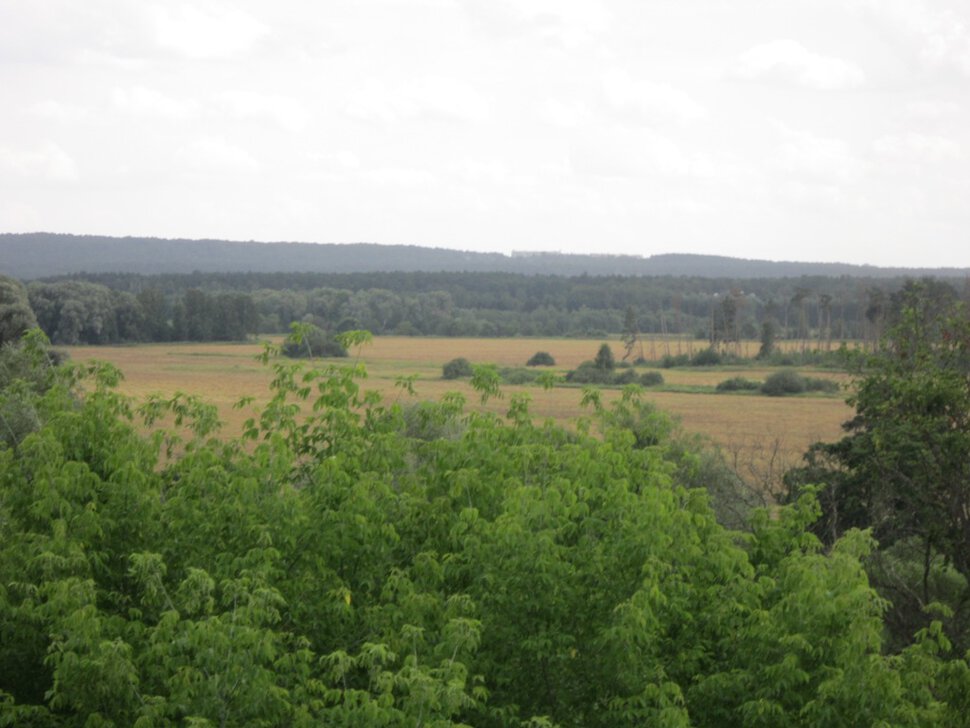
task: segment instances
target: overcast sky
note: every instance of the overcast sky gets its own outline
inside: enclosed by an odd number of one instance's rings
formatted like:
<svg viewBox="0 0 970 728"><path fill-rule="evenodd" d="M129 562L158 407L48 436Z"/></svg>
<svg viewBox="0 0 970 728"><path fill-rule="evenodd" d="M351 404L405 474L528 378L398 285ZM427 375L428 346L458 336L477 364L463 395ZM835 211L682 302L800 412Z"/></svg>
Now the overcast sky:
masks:
<svg viewBox="0 0 970 728"><path fill-rule="evenodd" d="M970 266L970 2L966 0L280 0L267 1L3 0L0 4L0 232L34 231L294 241L408 243L481 251L545 250L650 254L677 252L726 254L739 257L924 266Z"/></svg>

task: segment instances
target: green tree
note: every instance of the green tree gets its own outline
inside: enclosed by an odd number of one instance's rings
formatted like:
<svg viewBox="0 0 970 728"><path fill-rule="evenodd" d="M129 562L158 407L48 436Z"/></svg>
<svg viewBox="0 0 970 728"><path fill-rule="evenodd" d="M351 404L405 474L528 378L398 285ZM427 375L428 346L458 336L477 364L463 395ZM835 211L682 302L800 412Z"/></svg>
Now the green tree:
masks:
<svg viewBox="0 0 970 728"><path fill-rule="evenodd" d="M0 275L0 346L10 342L16 342L29 329L37 325L36 318L30 306L25 287L16 279Z"/></svg>
<svg viewBox="0 0 970 728"><path fill-rule="evenodd" d="M532 422L526 397L511 396L506 414L466 410L460 394L406 410L362 388L366 373L359 364L276 359L270 346L263 357L272 368L272 396L245 422L243 438L217 437L214 408L191 396L153 397L137 408L112 390L121 374L106 366L57 368L51 387L30 393L40 426L0 452L0 724L69 727L87 725L590 726L750 726L961 725L970 692L970 665L951 656L939 623L930 623L912 647L890 658L881 654L884 603L871 589L862 566L874 546L867 533L851 529L827 549L808 529L820 511L812 491L780 509L754 511L742 534L721 526L700 483L711 475L695 449L675 440L670 418L638 400L638 387L629 387L607 408L590 389L591 416L570 428ZM498 371L475 367L473 384L483 399L498 398Z"/></svg>
<svg viewBox="0 0 970 728"><path fill-rule="evenodd" d="M471 377L473 374L473 367L469 360L463 357L458 357L444 364L442 370L442 375L444 379L455 379L465 377Z"/></svg>
<svg viewBox="0 0 970 728"><path fill-rule="evenodd" d="M965 305L951 297L931 297L924 282L912 282L899 294L890 327L877 351L861 358L859 383L849 402L856 408L856 416L845 425L848 435L836 443L815 445L809 454L808 466L792 478L794 482L826 482L822 497L824 512L817 531L831 541L854 527L871 528L884 554L904 552L918 554L917 577L908 583L884 581L881 585L893 594L901 640L906 641L927 617L921 610L934 600L933 579L942 578L938 569L952 568L961 578L960 595L949 605L958 612L951 626L962 634L961 644L970 645L967 583L970 578L970 413L970 321ZM898 573L910 570L899 566Z"/></svg>
<svg viewBox="0 0 970 728"><path fill-rule="evenodd" d="M762 322L761 330L760 345L757 357L759 359L765 359L769 357L774 353L777 327L774 319L768 318Z"/></svg>
<svg viewBox="0 0 970 728"><path fill-rule="evenodd" d="M603 343L600 347L594 359L594 364L595 368L604 371L612 371L615 367L615 359L611 348L608 343Z"/></svg>

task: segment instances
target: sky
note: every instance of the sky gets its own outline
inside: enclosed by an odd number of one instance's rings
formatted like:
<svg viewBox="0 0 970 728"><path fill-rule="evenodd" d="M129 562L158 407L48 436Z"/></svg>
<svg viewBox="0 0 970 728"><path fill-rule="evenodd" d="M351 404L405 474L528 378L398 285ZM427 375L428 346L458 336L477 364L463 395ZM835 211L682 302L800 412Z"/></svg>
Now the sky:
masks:
<svg viewBox="0 0 970 728"><path fill-rule="evenodd" d="M277 241L413 244L479 251L547 251L632 254L697 253L777 260L828 261L882 265L970 267L970 2L963 0L208 0L4 0L0 5L0 232L52 231L65 233Z"/></svg>

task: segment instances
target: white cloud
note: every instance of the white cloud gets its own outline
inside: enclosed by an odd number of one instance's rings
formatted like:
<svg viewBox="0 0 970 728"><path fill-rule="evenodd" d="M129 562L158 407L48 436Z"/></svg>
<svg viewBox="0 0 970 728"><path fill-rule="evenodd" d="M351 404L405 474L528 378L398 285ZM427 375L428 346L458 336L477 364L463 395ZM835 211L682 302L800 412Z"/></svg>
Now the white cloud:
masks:
<svg viewBox="0 0 970 728"><path fill-rule="evenodd" d="M602 3L592 0L518 0L513 4L520 16L528 19L538 31L540 35L557 42L567 49L575 49L593 41L610 27L612 16Z"/></svg>
<svg viewBox="0 0 970 728"><path fill-rule="evenodd" d="M391 124L420 117L472 123L481 122L489 116L489 105L485 98L469 84L449 77L425 76L404 84L393 91L376 79L371 79L355 90L345 110L347 114L355 118Z"/></svg>
<svg viewBox="0 0 970 728"><path fill-rule="evenodd" d="M865 165L853 151L847 142L841 139L822 137L806 131L800 131L782 128L783 140L772 161L772 166L790 177L801 178L817 184L843 184L853 182L859 179L865 171Z"/></svg>
<svg viewBox="0 0 970 728"><path fill-rule="evenodd" d="M915 118L932 119L939 119L958 114L961 110L960 104L949 100L935 99L928 99L909 103L906 107L906 111L908 115Z"/></svg>
<svg viewBox="0 0 970 728"><path fill-rule="evenodd" d="M574 143L569 154L570 168L579 175L609 178L679 177L706 174L708 165L701 157L687 153L672 139L646 128L629 129L615 128L594 138L588 138Z"/></svg>
<svg viewBox="0 0 970 728"><path fill-rule="evenodd" d="M840 90L861 86L865 81L865 74L859 66L839 58L820 55L810 51L795 40L781 39L754 46L740 55L734 67L733 74L739 78L753 80L765 80L792 84L819 90Z"/></svg>
<svg viewBox="0 0 970 728"><path fill-rule="evenodd" d="M530 35L572 51L593 43L610 29L613 16L605 4L596 0L457 0L462 8L474 19L496 36L507 37Z"/></svg>
<svg viewBox="0 0 970 728"><path fill-rule="evenodd" d="M614 70L603 76L603 90L608 103L617 111L631 112L640 117L651 119L658 117L669 118L680 121L693 121L703 118L706 114L706 109L683 91L667 84L635 79L622 70Z"/></svg>
<svg viewBox="0 0 970 728"><path fill-rule="evenodd" d="M179 149L176 156L179 163L189 168L197 171L234 172L249 172L258 169L259 163L249 152L242 148L234 145L219 137L208 137L195 140Z"/></svg>
<svg viewBox="0 0 970 728"><path fill-rule="evenodd" d="M437 177L427 170L414 168L392 167L383 167L363 172L361 176L365 179L381 186L386 186L410 189L419 188L424 188L434 185Z"/></svg>
<svg viewBox="0 0 970 728"><path fill-rule="evenodd" d="M360 161L356 154L349 150L340 150L333 155L335 160L343 169L358 169L360 166Z"/></svg>
<svg viewBox="0 0 970 728"><path fill-rule="evenodd" d="M151 16L154 26L156 44L161 48L191 59L214 59L235 57L250 50L269 33L269 28L250 14L230 6L211 6L207 8L184 4L176 7L156 5L151 8Z"/></svg>
<svg viewBox="0 0 970 728"><path fill-rule="evenodd" d="M888 135L881 137L873 142L873 149L876 154L883 157L899 160L918 161L938 161L958 159L962 156L962 147L956 140L940 136L926 135L911 132L903 135Z"/></svg>
<svg viewBox="0 0 970 728"><path fill-rule="evenodd" d="M353 151L346 149L322 152L311 152L307 154L307 158L312 162L315 168L322 171L327 175L332 176L333 172L337 170L345 172L358 170L361 166L361 162L358 156Z"/></svg>
<svg viewBox="0 0 970 728"><path fill-rule="evenodd" d="M964 0L945 0L928 3L921 0L860 0L876 17L887 20L903 35L917 37L918 57L929 66L950 66L970 76L970 33ZM956 6L959 10L946 7L947 4Z"/></svg>
<svg viewBox="0 0 970 728"><path fill-rule="evenodd" d="M93 114L86 108L66 103L62 103L52 99L47 99L29 106L29 112L40 118L65 124L73 124L87 122L93 118Z"/></svg>
<svg viewBox="0 0 970 728"><path fill-rule="evenodd" d="M553 98L547 98L538 103L535 113L537 120L550 125L565 128L574 128L590 121L591 115L587 106L583 104L566 102Z"/></svg>
<svg viewBox="0 0 970 728"><path fill-rule="evenodd" d="M180 121L188 120L197 114L199 106L193 99L180 99L169 96L154 89L143 86L134 86L129 88L114 88L111 93L111 102L115 108L125 113L140 116L157 117Z"/></svg>
<svg viewBox="0 0 970 728"><path fill-rule="evenodd" d="M289 132L300 132L307 126L309 115L301 102L291 97L276 95L268 95L245 91L228 91L219 95L218 102L228 113L237 118L267 120Z"/></svg>
<svg viewBox="0 0 970 728"><path fill-rule="evenodd" d="M9 177L62 183L76 181L79 177L77 166L72 157L54 142L46 142L33 148L16 148L0 146L0 179L4 180Z"/></svg>

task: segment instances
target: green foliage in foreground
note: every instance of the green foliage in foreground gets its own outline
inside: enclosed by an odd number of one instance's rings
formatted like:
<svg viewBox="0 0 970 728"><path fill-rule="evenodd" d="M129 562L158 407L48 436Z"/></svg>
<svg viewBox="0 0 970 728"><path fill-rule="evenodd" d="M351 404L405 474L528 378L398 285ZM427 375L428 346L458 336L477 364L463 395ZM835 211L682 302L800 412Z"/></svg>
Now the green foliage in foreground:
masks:
<svg viewBox="0 0 970 728"><path fill-rule="evenodd" d="M849 531L825 553L807 529L819 512L811 491L773 517L757 511L744 535L719 526L703 489L688 489L676 482L697 455L670 445L668 420L638 402L634 387L610 411L601 407L595 389L586 394L595 414L573 432L532 423L525 397L512 397L507 417L465 412L460 395L406 409L361 390L360 367L282 362L274 365L274 398L249 422L243 440L212 441L213 409L191 398L153 399L139 412L111 389L116 371L66 369L33 399L39 426L0 454L0 725L59 726L263 725L408 726L877 726L964 725L970 681L967 661L952 657L935 622L903 654L880 655L883 603L870 588L861 563L873 546L865 532ZM191 433L183 442L161 431L146 440L131 424L140 415L151 421L167 413ZM479 368L472 379L484 398L495 395L496 372Z"/></svg>

